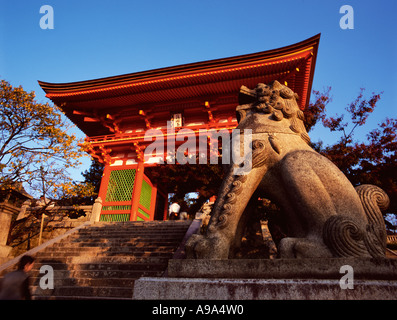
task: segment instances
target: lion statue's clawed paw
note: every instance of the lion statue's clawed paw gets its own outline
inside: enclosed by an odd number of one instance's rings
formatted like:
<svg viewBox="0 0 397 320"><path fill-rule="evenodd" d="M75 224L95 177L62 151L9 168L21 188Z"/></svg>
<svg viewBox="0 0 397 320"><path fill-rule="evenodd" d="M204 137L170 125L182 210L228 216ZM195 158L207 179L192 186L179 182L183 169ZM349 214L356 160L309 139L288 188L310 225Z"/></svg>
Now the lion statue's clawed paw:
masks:
<svg viewBox="0 0 397 320"><path fill-rule="evenodd" d="M208 238L203 235L197 234L193 234L190 238L186 244L186 254L188 259L228 259L229 249L226 242L221 239L217 237Z"/></svg>

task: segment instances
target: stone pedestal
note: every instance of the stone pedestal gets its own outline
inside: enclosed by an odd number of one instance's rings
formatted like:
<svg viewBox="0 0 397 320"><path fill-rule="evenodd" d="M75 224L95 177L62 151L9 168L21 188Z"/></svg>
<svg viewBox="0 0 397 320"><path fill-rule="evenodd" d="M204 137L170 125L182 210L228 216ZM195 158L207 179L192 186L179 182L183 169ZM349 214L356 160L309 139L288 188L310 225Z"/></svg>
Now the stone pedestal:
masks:
<svg viewBox="0 0 397 320"><path fill-rule="evenodd" d="M397 260L391 259L279 259L275 260L169 260L168 277L158 278L145 277L135 281L134 292L134 299L147 299L230 300L283 300L287 299L300 300L343 300L347 299L356 300L378 299L391 300L397 299ZM346 288L345 284L346 270L341 266L350 266L353 273L349 275L352 282L351 288Z"/></svg>
<svg viewBox="0 0 397 320"><path fill-rule="evenodd" d="M11 251L11 247L10 247L6 245L8 237L11 224L12 216L13 214L17 214L18 213L20 209L6 202L0 204L0 257L7 257L10 251Z"/></svg>

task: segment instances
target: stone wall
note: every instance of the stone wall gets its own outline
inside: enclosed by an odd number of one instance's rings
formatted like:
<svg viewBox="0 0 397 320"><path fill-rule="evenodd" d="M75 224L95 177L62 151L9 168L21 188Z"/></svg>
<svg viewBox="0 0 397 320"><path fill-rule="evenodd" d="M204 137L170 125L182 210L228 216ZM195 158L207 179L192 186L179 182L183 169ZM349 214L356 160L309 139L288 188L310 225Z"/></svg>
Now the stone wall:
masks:
<svg viewBox="0 0 397 320"><path fill-rule="evenodd" d="M91 219L91 216L93 205L87 206L79 206L76 210L84 210L85 215L74 219L67 216L67 212L72 209L76 209L75 207L54 207L47 210L49 216L45 215L43 226L44 226L42 234L41 243L45 242L59 236ZM11 251L6 258L7 261L39 245L41 219L37 219L33 218L24 225L23 222L19 228L25 228L30 231L25 234L24 233L19 237L8 243L8 246L12 247ZM25 214L29 215L29 208ZM18 230L13 231L18 233Z"/></svg>

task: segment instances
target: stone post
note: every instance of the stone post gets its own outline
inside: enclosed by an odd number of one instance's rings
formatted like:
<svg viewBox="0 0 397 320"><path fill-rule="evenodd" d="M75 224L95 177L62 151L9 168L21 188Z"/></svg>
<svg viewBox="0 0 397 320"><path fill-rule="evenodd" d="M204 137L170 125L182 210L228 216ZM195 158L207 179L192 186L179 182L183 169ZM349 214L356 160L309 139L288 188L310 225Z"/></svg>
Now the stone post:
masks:
<svg viewBox="0 0 397 320"><path fill-rule="evenodd" d="M10 251L11 251L11 247L6 245L9 233L13 214L17 214L20 210L20 209L6 202L4 202L0 204L0 257L7 257Z"/></svg>
<svg viewBox="0 0 397 320"><path fill-rule="evenodd" d="M95 201L93 205L92 211L91 213L91 217L90 221L93 222L98 222L100 218L100 215L102 207L102 201L100 197L98 197Z"/></svg>

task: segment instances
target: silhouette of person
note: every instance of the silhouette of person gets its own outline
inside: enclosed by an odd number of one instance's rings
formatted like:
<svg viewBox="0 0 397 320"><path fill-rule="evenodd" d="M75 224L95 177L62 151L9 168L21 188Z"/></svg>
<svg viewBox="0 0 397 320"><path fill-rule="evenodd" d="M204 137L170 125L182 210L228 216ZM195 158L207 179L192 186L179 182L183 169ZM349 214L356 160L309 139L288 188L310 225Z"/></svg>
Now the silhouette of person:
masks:
<svg viewBox="0 0 397 320"><path fill-rule="evenodd" d="M29 273L33 266L34 262L34 258L25 254L20 260L18 265L18 269L5 275L1 282L0 293L0 300L31 300L31 295L29 287Z"/></svg>
<svg viewBox="0 0 397 320"><path fill-rule="evenodd" d="M172 203L169 209L169 219L172 220L177 220L179 216L180 206L175 202L173 203Z"/></svg>

